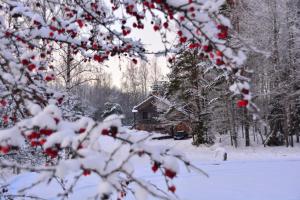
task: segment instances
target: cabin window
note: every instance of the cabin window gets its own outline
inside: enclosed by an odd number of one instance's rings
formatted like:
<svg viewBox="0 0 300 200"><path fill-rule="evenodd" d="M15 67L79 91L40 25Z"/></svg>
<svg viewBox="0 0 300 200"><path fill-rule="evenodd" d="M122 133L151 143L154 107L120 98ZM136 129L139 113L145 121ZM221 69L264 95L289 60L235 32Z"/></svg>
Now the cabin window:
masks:
<svg viewBox="0 0 300 200"><path fill-rule="evenodd" d="M143 112L143 119L148 119L148 112Z"/></svg>

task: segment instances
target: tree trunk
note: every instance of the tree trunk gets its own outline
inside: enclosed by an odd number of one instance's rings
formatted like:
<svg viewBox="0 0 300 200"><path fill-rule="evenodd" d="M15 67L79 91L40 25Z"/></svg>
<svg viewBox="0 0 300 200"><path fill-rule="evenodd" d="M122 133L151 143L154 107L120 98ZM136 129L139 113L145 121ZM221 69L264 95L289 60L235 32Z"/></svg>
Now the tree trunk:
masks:
<svg viewBox="0 0 300 200"><path fill-rule="evenodd" d="M289 145L289 110L287 105L285 105L284 113L285 111L284 118L284 122L283 127L284 137L286 145L287 148ZM287 102L286 102L287 104L289 103Z"/></svg>
<svg viewBox="0 0 300 200"><path fill-rule="evenodd" d="M71 48L70 44L68 44L67 49L66 67L66 88L67 92L69 92L71 88L71 77L72 59Z"/></svg>
<svg viewBox="0 0 300 200"><path fill-rule="evenodd" d="M250 141L249 126L248 111L245 107L244 109L244 113L245 129L245 144L246 148L248 146L250 146Z"/></svg>
<svg viewBox="0 0 300 200"><path fill-rule="evenodd" d="M235 125L236 127L235 117L234 102L233 98L231 101L231 123L232 137L234 146L236 149L238 145L237 140L237 134L236 129Z"/></svg>

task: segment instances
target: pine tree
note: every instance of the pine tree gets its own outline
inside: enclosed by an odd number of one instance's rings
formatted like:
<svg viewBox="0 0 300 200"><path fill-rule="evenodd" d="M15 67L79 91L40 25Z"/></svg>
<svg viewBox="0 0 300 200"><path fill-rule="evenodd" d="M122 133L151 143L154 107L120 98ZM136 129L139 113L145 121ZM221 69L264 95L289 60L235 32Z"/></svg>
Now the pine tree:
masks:
<svg viewBox="0 0 300 200"><path fill-rule="evenodd" d="M110 115L114 114L121 115L123 113L122 108L118 103L116 103L106 102L104 105L104 110L102 114L102 118L105 118L109 116Z"/></svg>
<svg viewBox="0 0 300 200"><path fill-rule="evenodd" d="M197 145L205 143L213 143L213 138L210 129L211 111L213 104L210 104L215 97L216 93L212 94L215 85L221 81L216 79L216 73L212 73L211 70L206 70L213 68L213 65L209 63L204 55L195 50L188 49L177 55L171 64L171 72L169 76L170 81L167 92L167 97L171 102L175 102L175 106L188 113L188 117L192 124L193 144Z"/></svg>

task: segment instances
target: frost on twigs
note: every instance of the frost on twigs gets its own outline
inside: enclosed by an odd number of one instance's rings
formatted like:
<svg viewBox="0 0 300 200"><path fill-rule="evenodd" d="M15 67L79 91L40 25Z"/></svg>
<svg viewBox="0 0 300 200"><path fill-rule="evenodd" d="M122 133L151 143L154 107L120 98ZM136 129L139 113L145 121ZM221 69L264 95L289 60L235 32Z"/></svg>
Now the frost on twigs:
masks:
<svg viewBox="0 0 300 200"><path fill-rule="evenodd" d="M100 123L86 117L67 117L66 111L60 112L65 96L49 86L57 78L53 67L58 64L56 60L57 50L64 45L70 45L70 53L72 57L80 56L84 62L91 62L95 64L103 63L112 57L119 56L127 57L134 64L138 64L139 59L146 59L146 54L151 53L163 54L174 53L182 50L176 47L166 47L166 52L150 52L146 50L140 40L131 38L133 30L144 29L148 15L154 30L163 36L167 36L166 32L176 32L179 44L186 45L191 49L196 49L205 56L219 69L223 69L232 81L233 85L230 89L236 94L241 96L241 100L237 103L239 107L253 107L249 85L243 66L245 55L241 49L230 47L227 41L230 36L231 23L219 11L225 0L145 0L83 1L79 0L69 1L48 1L32 0L28 1L8 0L0 0L0 81L1 85L0 106L3 111L2 115L1 126L7 128L0 131L0 154L7 154L17 151L23 145L30 146L36 150L41 151L47 159L46 166L37 168L19 165L15 163L0 163L0 167L17 168L28 171L43 172L43 179L38 182L64 179L69 172L77 175L66 187L62 182L63 191L60 196L67 197L69 193L73 193L79 179L91 176L99 176L98 193L96 197L106 199L113 195L117 195L119 199L131 193L137 197L145 197L144 193L163 199L172 199L176 189L172 181L180 176L178 161L182 162L187 168L202 172L182 155L165 148L155 148L146 144L146 138L135 139L126 134L122 134L120 118L114 115ZM132 161L133 158L143 159L145 156L149 159L149 171L159 174L165 178L166 186L165 191L135 176L136 167ZM136 192L134 188L141 188L142 191Z"/></svg>

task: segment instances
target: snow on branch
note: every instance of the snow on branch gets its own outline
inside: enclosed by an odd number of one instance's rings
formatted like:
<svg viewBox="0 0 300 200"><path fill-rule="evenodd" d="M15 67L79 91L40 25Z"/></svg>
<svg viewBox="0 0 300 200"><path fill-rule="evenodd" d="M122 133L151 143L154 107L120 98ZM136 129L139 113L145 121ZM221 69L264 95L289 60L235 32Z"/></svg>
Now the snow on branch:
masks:
<svg viewBox="0 0 300 200"><path fill-rule="evenodd" d="M176 32L179 44L188 44L188 48L195 49L207 56L215 66L228 72L228 76L234 81L231 89L233 93L241 96L238 106L256 108L252 102L248 78L244 76L243 62L246 58L242 50L230 47L227 42L231 27L230 21L219 12L225 0L114 0L110 2L94 0L87 1L83 0L65 1L52 0L47 1L33 0L29 1L13 0L0 0L0 72L1 96L0 103L2 108L11 108L1 116L6 127L11 127L0 131L0 153L5 154L16 151L24 145L29 145L37 150L42 151L48 161L47 166L32 167L1 161L0 168L17 168L27 171L40 172L43 176L29 188L57 178L64 179L69 172L77 174L69 188L64 188L64 192L57 195L66 197L73 192L79 178L93 174L100 178L97 197L103 199L116 195L120 198L132 191L138 200L148 194L161 199L177 199L175 194L176 188L172 181L179 173L179 163L183 163L188 168L205 174L182 155L165 148L160 149L146 145L146 140L149 136L137 140L127 134L121 134L121 119L115 115L111 115L102 122L97 122L85 116L76 121L70 120L62 113L60 107L64 99L63 95L51 87L51 82L55 79L54 66L57 65L55 54L65 44L71 45L71 56L80 55L84 57L84 62L102 63L115 56L125 56L135 64L141 59L146 59L147 52L140 40L131 38L132 29L144 29L147 14L149 15L154 31L159 32L163 35L167 32ZM135 176L134 172L137 167L131 162L134 157L148 157L151 163L148 163L154 173L159 173L165 178L166 190L160 188ZM170 48L164 53L177 52L181 48ZM171 28L171 24L176 26L175 30ZM114 148L109 150L107 146Z"/></svg>

